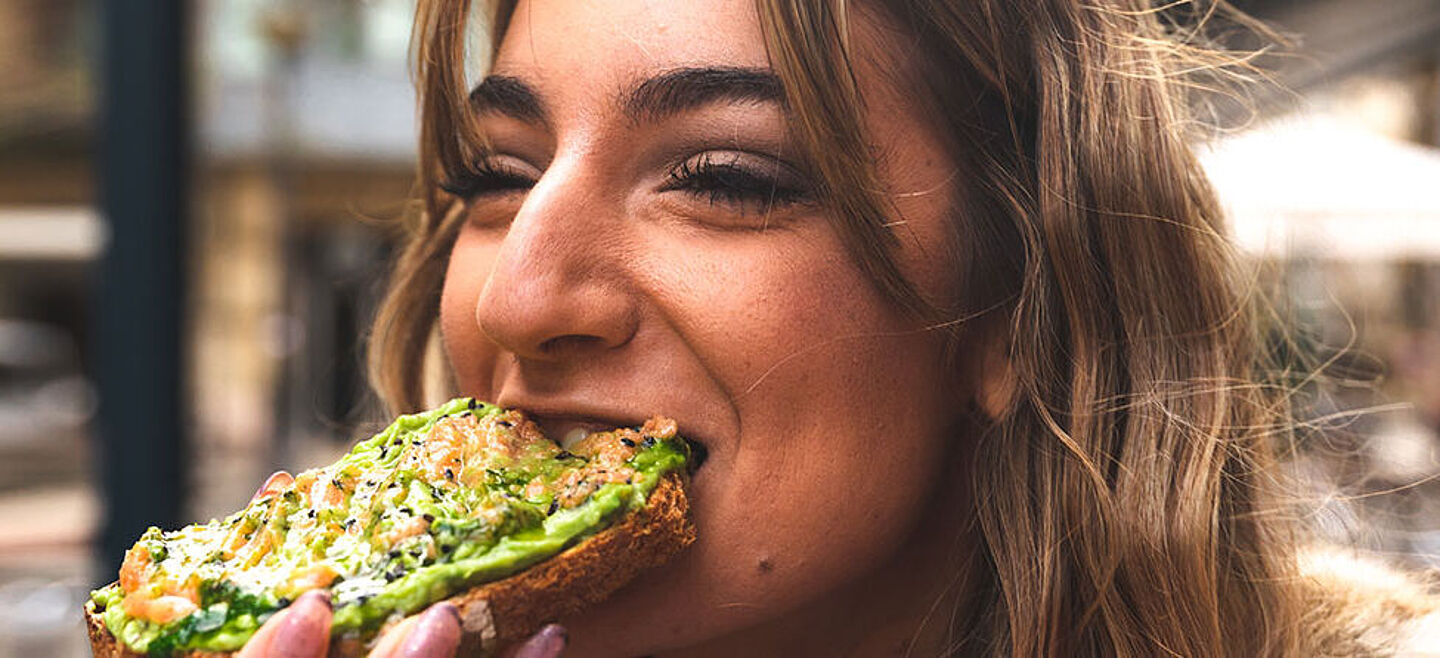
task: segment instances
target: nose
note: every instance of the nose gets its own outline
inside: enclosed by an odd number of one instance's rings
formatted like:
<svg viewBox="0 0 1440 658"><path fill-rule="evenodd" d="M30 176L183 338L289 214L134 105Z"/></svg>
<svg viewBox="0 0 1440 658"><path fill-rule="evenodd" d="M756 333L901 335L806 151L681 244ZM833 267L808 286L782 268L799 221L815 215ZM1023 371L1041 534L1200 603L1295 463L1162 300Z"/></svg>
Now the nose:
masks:
<svg viewBox="0 0 1440 658"><path fill-rule="evenodd" d="M616 235L617 222L608 221L621 211L618 201L606 201L604 191L579 172L557 159L526 196L501 242L492 270L476 302L476 320L483 333L496 344L524 359L557 360L601 352L625 345L634 336L638 322L636 305L625 275L625 257Z"/></svg>

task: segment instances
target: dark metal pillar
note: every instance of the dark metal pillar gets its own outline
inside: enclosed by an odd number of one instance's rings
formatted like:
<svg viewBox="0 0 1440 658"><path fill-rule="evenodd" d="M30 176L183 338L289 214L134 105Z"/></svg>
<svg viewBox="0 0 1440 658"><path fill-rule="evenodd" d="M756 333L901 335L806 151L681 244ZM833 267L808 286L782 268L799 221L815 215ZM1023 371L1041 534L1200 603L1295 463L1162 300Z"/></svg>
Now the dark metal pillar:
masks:
<svg viewBox="0 0 1440 658"><path fill-rule="evenodd" d="M103 0L100 7L101 41L99 68L101 75L99 187L101 209L110 233L97 287L96 377L99 395L97 430L105 509L100 539L103 573L113 577L127 547L149 526L174 527L182 520L182 497L185 466L181 392L184 218L188 215L189 118L187 104L189 58L186 46L188 23L184 0Z"/></svg>

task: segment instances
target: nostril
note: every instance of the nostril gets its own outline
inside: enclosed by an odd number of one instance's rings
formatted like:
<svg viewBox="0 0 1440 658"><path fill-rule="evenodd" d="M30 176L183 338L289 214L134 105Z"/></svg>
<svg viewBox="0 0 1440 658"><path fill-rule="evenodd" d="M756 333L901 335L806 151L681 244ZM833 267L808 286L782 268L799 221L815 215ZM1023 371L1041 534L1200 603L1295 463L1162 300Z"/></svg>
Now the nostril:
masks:
<svg viewBox="0 0 1440 658"><path fill-rule="evenodd" d="M603 346L604 340L598 336L584 335L563 335L542 341L539 347L541 352L550 355L578 352Z"/></svg>

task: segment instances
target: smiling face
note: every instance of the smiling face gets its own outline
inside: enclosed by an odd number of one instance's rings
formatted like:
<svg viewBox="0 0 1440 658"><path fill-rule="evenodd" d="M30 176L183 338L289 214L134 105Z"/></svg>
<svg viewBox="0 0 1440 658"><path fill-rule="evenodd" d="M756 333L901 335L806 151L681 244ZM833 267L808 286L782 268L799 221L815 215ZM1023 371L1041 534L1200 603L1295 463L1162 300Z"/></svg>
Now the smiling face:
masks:
<svg viewBox="0 0 1440 658"><path fill-rule="evenodd" d="M581 655L645 652L699 643L813 604L894 560L935 493L966 386L946 369L942 332L929 331L883 296L850 257L789 132L781 85L771 70L752 0L629 2L520 2L491 72L475 94L493 153L473 179L450 181L469 197L468 215L449 259L441 306L443 343L461 393L533 411L554 437L601 424L635 424L652 414L669 415L710 453L692 484L692 504L699 540L686 554L585 616L567 622ZM895 214L900 269L928 299L951 299L958 285L947 262L953 168L926 122L886 71L895 66L877 54L882 27L857 15L856 73L867 106L866 125Z"/></svg>

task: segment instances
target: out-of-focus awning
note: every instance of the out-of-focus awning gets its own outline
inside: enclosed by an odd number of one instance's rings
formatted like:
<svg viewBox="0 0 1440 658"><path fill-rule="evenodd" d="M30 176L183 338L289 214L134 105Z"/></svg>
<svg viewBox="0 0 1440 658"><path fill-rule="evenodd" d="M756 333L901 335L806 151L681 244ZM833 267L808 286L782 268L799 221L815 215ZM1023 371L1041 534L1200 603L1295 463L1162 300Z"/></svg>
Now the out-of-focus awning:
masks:
<svg viewBox="0 0 1440 658"><path fill-rule="evenodd" d="M1393 140L1324 117L1302 116L1281 120L1216 141L1200 151L1202 161L1230 217L1233 234L1241 248L1253 254L1274 257L1299 256L1353 260L1440 259L1440 150Z"/></svg>

